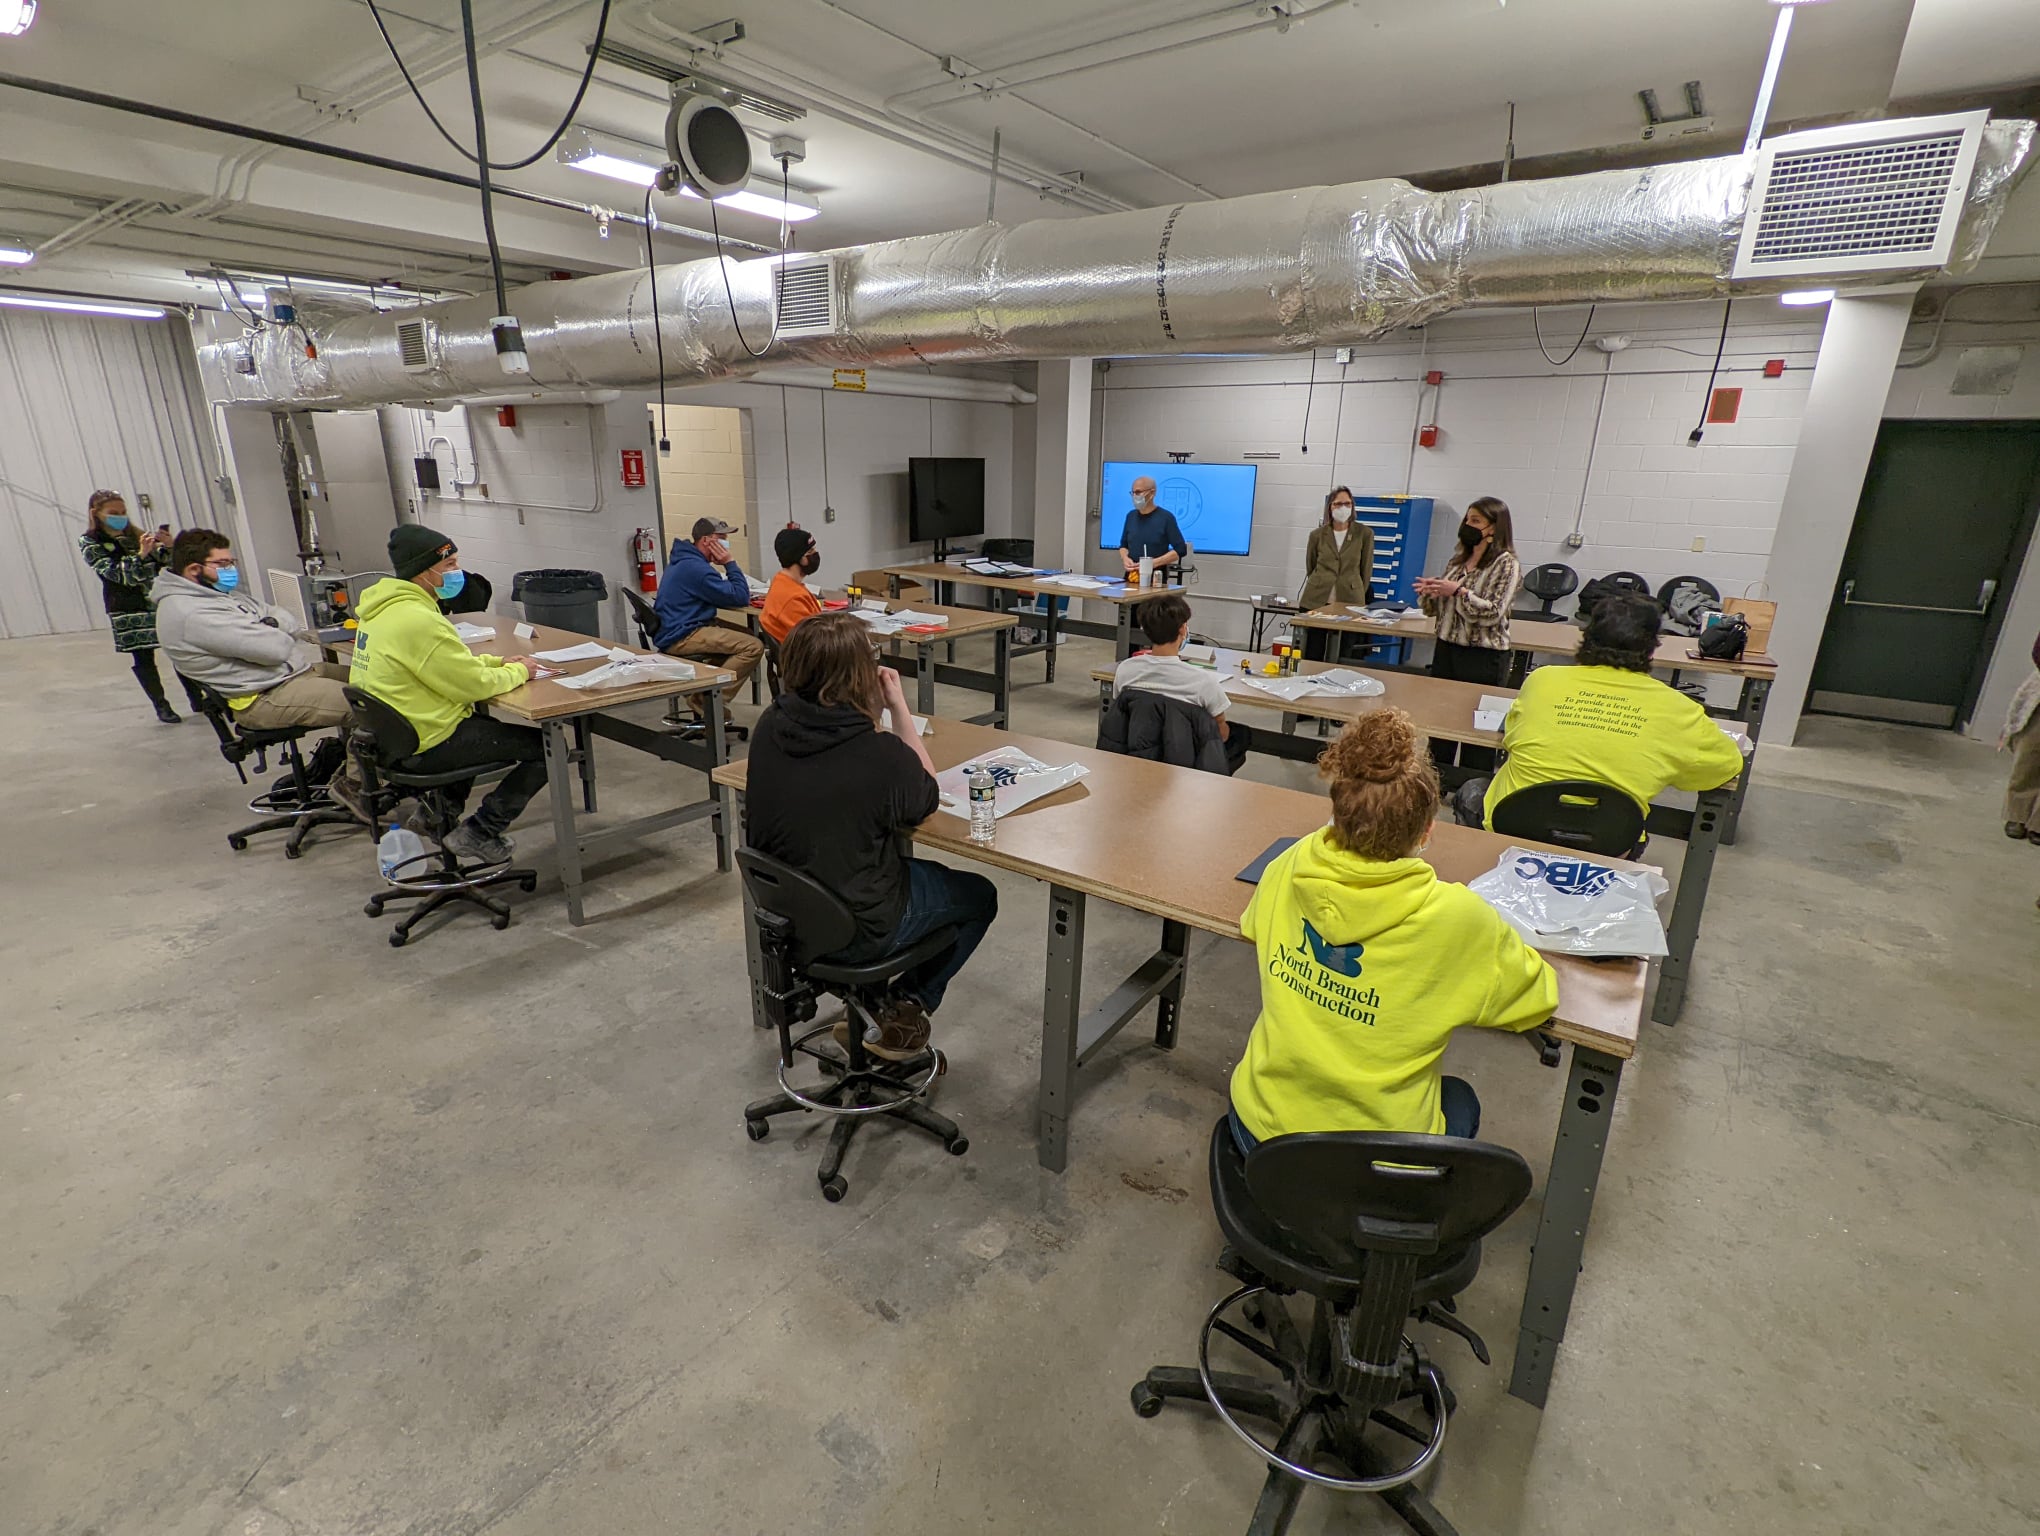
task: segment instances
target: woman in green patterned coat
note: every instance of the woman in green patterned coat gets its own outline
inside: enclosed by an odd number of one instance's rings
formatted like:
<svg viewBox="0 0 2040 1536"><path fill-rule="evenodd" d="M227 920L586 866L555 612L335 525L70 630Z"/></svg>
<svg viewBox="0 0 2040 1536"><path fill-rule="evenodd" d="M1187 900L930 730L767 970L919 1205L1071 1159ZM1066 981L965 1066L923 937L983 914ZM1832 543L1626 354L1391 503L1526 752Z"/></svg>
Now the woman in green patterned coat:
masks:
<svg viewBox="0 0 2040 1536"><path fill-rule="evenodd" d="M130 655L133 672L163 723L178 723L180 718L167 702L157 667L154 610L148 591L169 558L169 541L154 534L139 534L131 525L124 502L117 492L94 490L88 505L88 529L78 540L85 562L100 580L117 653ZM187 681L184 692L196 711L199 698Z"/></svg>

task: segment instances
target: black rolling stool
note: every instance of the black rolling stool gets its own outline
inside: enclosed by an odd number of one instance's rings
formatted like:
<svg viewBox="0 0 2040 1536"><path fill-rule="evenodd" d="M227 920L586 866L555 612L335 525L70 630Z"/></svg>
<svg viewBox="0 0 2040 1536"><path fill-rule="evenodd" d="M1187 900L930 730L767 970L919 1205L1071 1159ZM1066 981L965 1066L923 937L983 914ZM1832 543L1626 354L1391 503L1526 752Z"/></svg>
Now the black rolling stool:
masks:
<svg viewBox="0 0 2040 1536"><path fill-rule="evenodd" d="M452 773L430 774L407 770L400 766L418 751L416 730L394 707L359 689L347 687L344 692L353 711L352 744L362 771L367 798L380 817L408 792L416 796L423 812L424 832L436 847L398 866L388 879L388 888L370 896L363 909L371 917L379 917L388 903L415 900L420 903L395 925L388 940L393 947L403 947L417 922L450 903L465 902L485 908L498 931L510 926L511 910L506 903L484 893L488 888L515 882L527 893L536 889L536 871L513 866L465 865L443 843L460 819L442 791L456 784L509 772L515 765L508 762L486 764Z"/></svg>
<svg viewBox="0 0 2040 1536"><path fill-rule="evenodd" d="M1644 839L1645 813L1626 792L1594 781L1569 780L1537 784L1515 791L1498 803L1489 819L1490 829L1498 833L1611 857L1632 858Z"/></svg>
<svg viewBox="0 0 2040 1536"><path fill-rule="evenodd" d="M1519 607L1511 611L1511 619L1553 621L1559 618L1554 606L1556 602L1571 594L1579 587L1578 573L1569 565L1554 562L1538 565L1525 572L1522 578L1522 590L1539 601L1537 608Z"/></svg>
<svg viewBox="0 0 2040 1536"><path fill-rule="evenodd" d="M248 808L261 818L228 834L227 840L234 851L245 851L252 836L275 830L290 830L283 846L286 857L297 858L308 835L316 827L326 825L359 826L358 818L330 797L322 784L315 785L298 743L320 727L303 726L266 730L241 727L224 697L208 685L183 679L218 738L221 754L235 769L243 784L248 783L247 760L253 756L258 774L268 772L268 754L272 749L289 772L288 784L272 786L251 798Z"/></svg>
<svg viewBox="0 0 2040 1536"><path fill-rule="evenodd" d="M758 930L764 1011L779 1035L778 1095L748 1105L744 1112L746 1132L754 1142L766 1139L773 1115L813 1112L837 1117L816 1175L826 1200L838 1202L848 1189L839 1171L853 1137L873 1117L891 1117L939 1136L948 1152L961 1156L969 1142L955 1123L920 1102L947 1067L942 1053L931 1046L910 1059L894 1062L868 1054L862 1035L887 984L906 971L942 953L956 937L954 928L942 928L909 947L862 963L835 963L823 958L848 946L856 936L856 919L843 900L805 874L750 848L736 854ZM818 1042L832 1033L834 1020L793 1036L792 1027L814 1018L818 993L832 994L843 1001L848 1025L847 1058ZM800 1054L815 1060L823 1074L823 1082L796 1087L787 1078Z"/></svg>
<svg viewBox="0 0 2040 1536"><path fill-rule="evenodd" d="M1210 1174L1215 1213L1227 1245L1218 1263L1243 1283L1211 1310L1200 1333L1198 1366L1153 1369L1131 1392L1136 1413L1153 1418L1168 1398L1203 1400L1270 1466L1247 1536L1278 1536L1287 1530L1306 1486L1378 1494L1419 1536L1456 1536L1414 1480L1436 1461L1456 1399L1425 1351L1404 1332L1410 1319L1437 1324L1466 1339L1483 1365L1490 1357L1478 1335L1456 1317L1452 1299L1476 1278L1483 1238L1521 1205L1533 1182L1524 1159L1505 1147L1457 1138L1380 1132L1277 1136L1243 1156L1224 1118L1210 1141ZM1209 1365L1213 1332L1224 1334L1279 1371L1280 1380L1216 1372ZM1422 1447L1400 1466L1379 1446L1378 1427ZM1307 1331L1299 1329L1284 1298L1300 1292L1314 1301ZM1411 1397L1420 1399L1431 1427L1423 1429L1394 1410ZM1272 1446L1242 1425L1239 1414L1279 1426ZM1255 1335L1224 1318L1237 1305ZM1345 1470L1344 1476L1320 1470L1326 1459Z"/></svg>

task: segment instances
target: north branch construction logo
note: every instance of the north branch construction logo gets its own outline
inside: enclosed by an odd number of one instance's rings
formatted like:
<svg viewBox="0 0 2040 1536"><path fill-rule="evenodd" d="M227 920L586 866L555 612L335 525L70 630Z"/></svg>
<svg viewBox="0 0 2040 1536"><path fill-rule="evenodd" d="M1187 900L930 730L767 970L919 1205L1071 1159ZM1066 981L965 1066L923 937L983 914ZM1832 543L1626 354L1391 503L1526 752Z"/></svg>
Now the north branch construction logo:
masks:
<svg viewBox="0 0 2040 1536"><path fill-rule="evenodd" d="M1268 964L1268 973L1316 1007L1371 1027L1376 1021L1380 998L1375 988L1352 985L1346 978L1357 978L1361 973L1362 944L1334 945L1326 941L1307 920L1303 920L1301 946L1278 945Z"/></svg>

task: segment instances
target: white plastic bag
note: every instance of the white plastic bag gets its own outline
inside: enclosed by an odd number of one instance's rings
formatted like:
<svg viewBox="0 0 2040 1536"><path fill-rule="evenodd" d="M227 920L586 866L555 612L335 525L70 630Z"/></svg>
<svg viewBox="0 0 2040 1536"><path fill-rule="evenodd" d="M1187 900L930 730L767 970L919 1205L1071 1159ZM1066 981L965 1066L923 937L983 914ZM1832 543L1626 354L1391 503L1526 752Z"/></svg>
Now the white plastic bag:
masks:
<svg viewBox="0 0 2040 1536"><path fill-rule="evenodd" d="M627 687L651 682L691 680L698 674L693 664L665 655L642 654L619 648L610 650L611 661L584 673L552 679L562 687L573 690Z"/></svg>
<svg viewBox="0 0 2040 1536"><path fill-rule="evenodd" d="M966 820L969 814L968 768L981 765L991 770L995 783L994 799L995 815L999 818L1080 781L1089 772L1081 762L1051 767L1016 747L1002 747L936 775L942 810Z"/></svg>
<svg viewBox="0 0 2040 1536"><path fill-rule="evenodd" d="M1668 947L1655 902L1670 889L1662 875L1653 870L1620 871L1591 857L1536 852L1512 845L1493 869L1471 881L1468 888L1488 901L1536 949L1585 956L1665 956Z"/></svg>

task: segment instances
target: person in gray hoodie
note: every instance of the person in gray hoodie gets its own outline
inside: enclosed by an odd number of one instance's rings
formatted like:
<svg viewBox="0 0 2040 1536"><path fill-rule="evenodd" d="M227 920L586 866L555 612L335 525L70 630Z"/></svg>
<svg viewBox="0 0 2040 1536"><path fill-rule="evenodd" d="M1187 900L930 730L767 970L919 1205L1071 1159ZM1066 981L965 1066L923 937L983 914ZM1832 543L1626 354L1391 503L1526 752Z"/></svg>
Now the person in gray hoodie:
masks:
<svg viewBox="0 0 2040 1536"><path fill-rule="evenodd" d="M191 529L178 534L171 548L169 564L156 578L150 594L156 605L157 642L180 675L208 686L226 699L237 724L260 730L345 727L351 712L343 693L347 670L321 662L315 637L296 630L294 614L264 604L243 589L229 539L212 529ZM367 819L351 755L334 776L333 792L351 811Z"/></svg>

